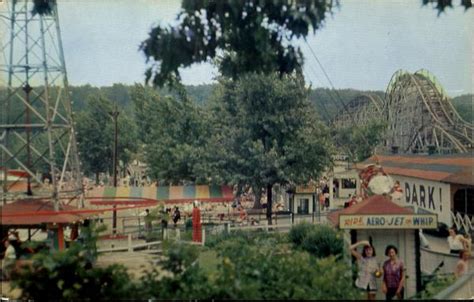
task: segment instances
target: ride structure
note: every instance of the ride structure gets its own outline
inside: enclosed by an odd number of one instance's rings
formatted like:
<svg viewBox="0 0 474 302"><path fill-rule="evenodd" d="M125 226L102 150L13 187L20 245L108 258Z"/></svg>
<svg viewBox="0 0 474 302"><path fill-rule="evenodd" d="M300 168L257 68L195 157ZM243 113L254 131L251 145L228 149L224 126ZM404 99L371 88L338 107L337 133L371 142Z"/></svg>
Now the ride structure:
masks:
<svg viewBox="0 0 474 302"><path fill-rule="evenodd" d="M0 71L6 78L6 83L0 83L0 108L1 106L0 135L1 164L2 174L0 195L4 204L11 200L23 197L48 199L53 202L55 211L60 209L60 200L68 204L75 200L81 207L83 191L80 162L76 144L76 135L64 56L56 1L44 1L39 5L30 0L11 0L0 5L1 15L1 25L9 34L3 36L1 48L4 60L0 66ZM19 169L26 172L26 189L19 193L12 189L17 181L9 181L8 176L11 169Z"/></svg>
<svg viewBox="0 0 474 302"><path fill-rule="evenodd" d="M398 153L465 153L472 152L474 144L474 125L463 120L453 106L450 98L436 78L426 70L420 70L414 73L399 70L391 78L383 100L375 94L358 96L346 105L344 109L337 114L333 122L336 128L347 128L356 125L366 125L375 121L384 122L387 126L384 137L383 149L387 152Z"/></svg>

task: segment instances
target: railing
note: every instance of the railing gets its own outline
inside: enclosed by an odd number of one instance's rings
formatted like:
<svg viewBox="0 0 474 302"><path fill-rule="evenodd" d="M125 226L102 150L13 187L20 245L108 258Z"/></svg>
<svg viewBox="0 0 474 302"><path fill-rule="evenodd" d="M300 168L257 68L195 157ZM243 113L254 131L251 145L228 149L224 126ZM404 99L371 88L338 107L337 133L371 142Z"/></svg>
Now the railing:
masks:
<svg viewBox="0 0 474 302"><path fill-rule="evenodd" d="M463 228L466 233L471 233L469 232L474 231L474 216L470 217L466 214L465 213L463 217L459 211L455 214L451 211L451 216L454 224L455 224L457 229L460 230Z"/></svg>
<svg viewBox="0 0 474 302"><path fill-rule="evenodd" d="M434 297L434 300L452 300L459 299L474 300L474 270L472 270L460 278L453 284L447 288L442 291Z"/></svg>
<svg viewBox="0 0 474 302"><path fill-rule="evenodd" d="M459 261L459 256L447 253L432 250L432 249L421 247L421 268L423 272L429 274L433 273L438 266L442 263L444 264L439 268L438 273L442 274L446 274L453 273L458 261ZM471 266L469 271L474 272L474 266ZM471 261L473 261L474 257L471 257Z"/></svg>

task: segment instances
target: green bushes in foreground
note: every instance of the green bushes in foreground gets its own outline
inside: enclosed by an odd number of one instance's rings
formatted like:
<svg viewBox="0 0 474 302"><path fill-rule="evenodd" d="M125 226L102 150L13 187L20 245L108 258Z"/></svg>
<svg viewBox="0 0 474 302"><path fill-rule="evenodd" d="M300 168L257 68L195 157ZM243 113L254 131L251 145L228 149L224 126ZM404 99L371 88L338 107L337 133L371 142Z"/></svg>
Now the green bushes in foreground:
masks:
<svg viewBox="0 0 474 302"><path fill-rule="evenodd" d="M289 233L289 239L293 244L295 248L304 250L318 258L324 258L332 255L337 257L343 254L344 244L341 234L332 227L325 225L316 226L306 223L301 223L292 228Z"/></svg>
<svg viewBox="0 0 474 302"><path fill-rule="evenodd" d="M14 283L24 292L22 298L33 299L125 299L133 298L144 299L312 299L361 299L361 293L351 286L352 278L350 266L333 255L326 257L318 257L329 251L338 251L334 248L307 251L307 246L317 238L323 238L322 244L333 235L322 235L317 230L321 226L303 227L309 229L297 248L288 239L295 235L275 234L237 234L224 236L223 240L217 240L209 251L216 255L217 264L211 269L205 267L206 263L199 263L199 254L209 249L182 243L171 244L167 246L163 257L150 267L139 280L133 280L123 266L115 265L105 268L89 268L83 255L84 251L76 246L66 251L50 255L43 254L36 256L32 267L21 272Z"/></svg>

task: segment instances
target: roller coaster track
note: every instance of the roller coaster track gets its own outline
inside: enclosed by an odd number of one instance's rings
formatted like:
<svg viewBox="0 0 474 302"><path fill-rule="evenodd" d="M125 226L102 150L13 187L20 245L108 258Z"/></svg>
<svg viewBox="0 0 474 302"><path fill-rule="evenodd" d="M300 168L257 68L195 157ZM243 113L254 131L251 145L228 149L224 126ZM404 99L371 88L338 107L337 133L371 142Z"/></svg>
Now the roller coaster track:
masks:
<svg viewBox="0 0 474 302"><path fill-rule="evenodd" d="M385 135L385 147L389 150L395 147L402 153L414 153L427 152L431 147L440 153L464 153L472 151L474 143L474 125L463 120L453 106L450 99L439 82L432 74L425 70L420 70L412 74L399 69L392 77L389 83L383 100L374 95L361 95L350 102L345 110L336 116L333 123L338 128L352 127L356 125L366 124L370 121L377 120L384 120L388 125Z"/></svg>
<svg viewBox="0 0 474 302"><path fill-rule="evenodd" d="M377 95L363 94L358 96L349 102L346 106L346 110L342 111L338 114L337 118L333 120L335 128L344 128L351 127L356 124L366 123L368 120L381 119L383 118L384 106L384 101Z"/></svg>
<svg viewBox="0 0 474 302"><path fill-rule="evenodd" d="M396 72L387 89L385 97L389 127L387 135L387 147L397 146L401 152L426 152L429 146L435 146L439 153L466 153L473 145L473 125L467 123L461 118L452 105L450 100L435 77L425 70L420 70L413 74L401 71Z"/></svg>

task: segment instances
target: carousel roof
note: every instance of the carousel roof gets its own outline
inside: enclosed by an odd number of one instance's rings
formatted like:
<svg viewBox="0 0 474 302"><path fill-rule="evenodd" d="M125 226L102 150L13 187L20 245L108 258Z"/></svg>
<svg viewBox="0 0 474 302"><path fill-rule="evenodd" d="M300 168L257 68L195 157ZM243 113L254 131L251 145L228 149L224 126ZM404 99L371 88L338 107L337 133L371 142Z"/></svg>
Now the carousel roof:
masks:
<svg viewBox="0 0 474 302"><path fill-rule="evenodd" d="M413 210L399 206L390 200L390 197L383 195L374 195L369 197L361 202L347 208L337 211L328 214L328 220L334 225L339 225L339 215L343 214L350 215L356 215L363 214L367 215L388 214L388 215L395 214L413 214Z"/></svg>

